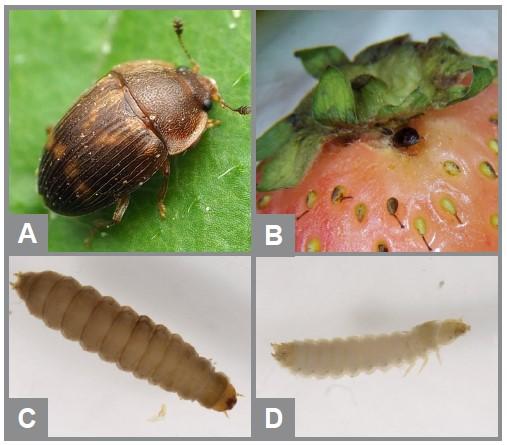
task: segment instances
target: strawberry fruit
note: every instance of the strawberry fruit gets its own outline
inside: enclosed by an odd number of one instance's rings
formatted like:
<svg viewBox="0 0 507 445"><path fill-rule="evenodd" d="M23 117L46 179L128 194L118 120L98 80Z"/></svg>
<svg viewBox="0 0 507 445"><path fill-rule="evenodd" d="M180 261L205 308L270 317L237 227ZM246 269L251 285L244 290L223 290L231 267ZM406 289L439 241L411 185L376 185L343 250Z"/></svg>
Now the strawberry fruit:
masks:
<svg viewBox="0 0 507 445"><path fill-rule="evenodd" d="M305 252L328 251L364 251L368 252L415 251L496 251L498 247L498 151L497 128L498 88L494 80L495 65L490 65L492 75L476 70L477 66L487 67L488 59L462 55L459 62L453 61L452 67L458 66L456 73L446 70L447 77L437 79L442 91L435 93L426 86L428 100L419 100L408 107L406 98L396 98L399 108L389 102L393 96L384 85L374 95L385 94L374 105L368 104L353 85L370 79L363 77L362 69L377 76L373 84L383 82L388 85L385 74L376 72L365 57L357 56L364 63L359 69L356 62L343 61L343 53L330 53L330 46L315 58L315 48L305 67L319 77L319 83L292 114L278 123L258 140L261 161L258 167L257 213L296 214L296 250ZM403 52L403 58L415 48L416 55L432 60L437 56L427 51L431 41L421 50L421 43L408 41L405 37L401 46L411 43L400 51L400 38L367 48L373 64L386 57L393 57L393 51ZM330 74L330 61L336 54L346 67ZM461 88L460 99L444 90ZM406 91L412 99L414 89L421 90L421 82ZM432 73L428 78L435 82L435 73L423 65L422 69ZM338 105L333 102L333 88L337 89ZM326 92L319 100L314 99L319 90ZM450 53L455 54L455 43L445 43L452 46Z"/></svg>

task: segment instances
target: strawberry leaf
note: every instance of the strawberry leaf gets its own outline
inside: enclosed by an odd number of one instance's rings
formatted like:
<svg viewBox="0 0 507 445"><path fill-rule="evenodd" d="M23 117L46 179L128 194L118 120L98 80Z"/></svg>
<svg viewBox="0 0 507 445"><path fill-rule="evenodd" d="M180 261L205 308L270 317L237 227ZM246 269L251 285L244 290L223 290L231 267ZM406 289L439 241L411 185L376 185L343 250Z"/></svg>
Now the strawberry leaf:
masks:
<svg viewBox="0 0 507 445"><path fill-rule="evenodd" d="M278 151L273 157L263 164L261 178L257 186L259 191L267 191L282 188L292 187L298 184L300 180L305 174L307 170L312 164L320 150L320 145L322 141L322 135L316 132L294 132L286 143L283 150Z"/></svg>
<svg viewBox="0 0 507 445"><path fill-rule="evenodd" d="M317 123L312 116L312 93L309 93L301 102L291 115L287 116L272 127L257 140L257 160L263 160L263 165L261 178L257 185L257 189L265 191L296 186L313 162L320 150L320 145L325 137L330 131Z"/></svg>
<svg viewBox="0 0 507 445"><path fill-rule="evenodd" d="M380 125L395 127L431 109L440 109L475 96L493 82L497 75L497 62L485 57L471 56L463 52L451 38L445 35L433 38L424 43L412 41L408 34L370 46L359 53L351 62L339 48L328 46L300 50L295 53L310 74L319 79L317 86L310 92L293 113L275 125L258 139L258 159L263 160L262 175L257 189L266 191L298 184L317 156L321 146L311 146L321 144L325 136L333 135L338 137L353 134L357 136Z"/></svg>
<svg viewBox="0 0 507 445"><path fill-rule="evenodd" d="M324 125L332 125L336 122L340 122L344 125L353 125L357 123L355 99L353 90L350 82L342 71L330 66L322 76L313 96L313 101L312 105L313 117L320 123Z"/></svg>
<svg viewBox="0 0 507 445"><path fill-rule="evenodd" d="M452 39L445 35L431 39L426 43L410 41L410 37L406 35L374 45L359 53L352 63L342 61L338 61L340 76L329 67L321 76L315 93L320 95L318 109L314 109L314 116L320 123L333 127L347 127L354 123L361 126L383 123L393 120L405 120L431 109L443 108L453 103L470 98L484 89L495 78L497 69L496 62L484 57L470 56L463 52ZM322 56L318 57L319 48L312 48L312 60L323 60L330 52L330 47L322 47ZM347 87L347 78L354 91L354 98ZM355 109L356 119L352 119L350 113L345 111Z"/></svg>
<svg viewBox="0 0 507 445"><path fill-rule="evenodd" d="M323 46L319 47L299 50L294 53L295 57L300 58L307 72L315 78L320 78L323 74L329 66L340 67L342 64L349 63L349 60L342 50L334 46Z"/></svg>
<svg viewBox="0 0 507 445"><path fill-rule="evenodd" d="M280 121L268 130L262 137L257 140L256 148L257 160L259 161L271 157L276 154L277 151L281 149L287 144L288 144L293 135L294 131L293 127L288 118Z"/></svg>

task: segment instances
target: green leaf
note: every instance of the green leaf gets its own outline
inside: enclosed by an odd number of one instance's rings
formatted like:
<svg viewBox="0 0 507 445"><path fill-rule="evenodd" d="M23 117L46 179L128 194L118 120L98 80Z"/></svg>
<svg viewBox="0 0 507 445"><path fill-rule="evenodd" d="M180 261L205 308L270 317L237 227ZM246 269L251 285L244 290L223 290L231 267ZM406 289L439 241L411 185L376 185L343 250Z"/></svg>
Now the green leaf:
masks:
<svg viewBox="0 0 507 445"><path fill-rule="evenodd" d="M478 94L492 82L496 76L496 66L494 70L489 67L473 66L473 74L472 81L469 87L463 96L454 101L459 101L467 99L472 97Z"/></svg>
<svg viewBox="0 0 507 445"><path fill-rule="evenodd" d="M83 91L118 63L138 59L160 59L180 64L189 64L172 30L172 18L181 18L185 24L184 38L187 48L200 65L202 73L216 79L222 97L233 107L250 104L250 12L243 10L239 17L230 11L167 11L131 10L105 11L13 10L9 14L9 207L13 213L47 213L36 190L36 171L46 136L45 128L57 122ZM132 195L130 205L121 224L95 237L91 251L154 251L237 252L250 250L251 238L250 180L251 176L250 135L250 118L214 106L209 117L222 120L222 125L207 131L195 147L171 159L171 173L167 198L167 219L161 221L157 209L157 193L163 179L158 174ZM89 250L82 244L95 220L110 220L114 208L108 208L87 216L73 218L49 214L49 251L76 251Z"/></svg>
<svg viewBox="0 0 507 445"><path fill-rule="evenodd" d="M472 97L488 86L497 77L497 62L486 57L472 56L464 53L452 39L445 35L430 39L427 43L411 41L409 34L370 46L362 51L350 62L339 48L327 46L298 51L294 54L301 59L306 70L319 79L317 86L308 94L292 114L276 124L258 140L258 159L263 160L260 170L261 174L257 189L264 191L296 186L311 166L319 152L321 143L329 137L358 137L365 131L370 131L380 124L395 127L407 122L411 118L432 109L439 109Z"/></svg>
<svg viewBox="0 0 507 445"><path fill-rule="evenodd" d="M331 127L348 127L356 123L360 128L366 125L382 124L392 120L405 120L433 108L438 109L469 98L477 94L490 84L497 75L497 62L484 57L471 56L461 51L456 43L446 35L434 38L425 43L411 41L409 35L405 35L370 46L358 54L352 62L342 62L339 67L340 77L329 67L325 72L319 71L321 77L315 92L321 97L315 98L319 103L315 116L316 120ZM320 59L315 55L307 57L310 61L324 59L330 47L307 49L312 54L320 54ZM349 80L355 95L351 96L346 80ZM306 68L309 62L303 59ZM467 85L467 76L472 80Z"/></svg>
<svg viewBox="0 0 507 445"><path fill-rule="evenodd" d="M385 98L388 87L386 83L381 80L369 75L363 75L354 79L353 86L355 99L357 103L358 114L357 119L363 122L368 121L374 118L385 104Z"/></svg>
<svg viewBox="0 0 507 445"><path fill-rule="evenodd" d="M320 78L329 66L339 67L343 64L349 63L349 60L344 52L335 46L323 46L319 47L299 50L294 53L296 57L300 58L307 72L315 78Z"/></svg>
<svg viewBox="0 0 507 445"><path fill-rule="evenodd" d="M283 150L279 151L262 166L261 171L261 179L256 187L260 191L268 191L283 188L293 187L297 185L313 162L320 151L323 135L315 132L304 132L302 133L294 133L290 139L284 143Z"/></svg>
<svg viewBox="0 0 507 445"><path fill-rule="evenodd" d="M354 94L350 82L342 71L330 66L322 76L316 89L313 96L313 100L312 109L315 120L324 125L332 126L337 122L345 126L355 124L357 120Z"/></svg>
<svg viewBox="0 0 507 445"><path fill-rule="evenodd" d="M257 147L261 149L261 154L256 159L263 160L261 178L257 185L258 190L265 191L294 186L299 182L313 162L320 150L321 142L329 132L325 127L319 125L312 117L312 92L301 101L292 114L286 117L277 123L257 140Z"/></svg>
<svg viewBox="0 0 507 445"><path fill-rule="evenodd" d="M392 39L374 44L366 48L356 55L353 62L358 65L363 65L375 63L384 58L390 55L399 48L404 46L408 42L410 42L410 35L406 34Z"/></svg>
<svg viewBox="0 0 507 445"><path fill-rule="evenodd" d="M283 148L289 142L294 130L293 125L289 122L289 118L278 122L265 133L257 140L256 151L258 161L263 160L276 154L277 151Z"/></svg>

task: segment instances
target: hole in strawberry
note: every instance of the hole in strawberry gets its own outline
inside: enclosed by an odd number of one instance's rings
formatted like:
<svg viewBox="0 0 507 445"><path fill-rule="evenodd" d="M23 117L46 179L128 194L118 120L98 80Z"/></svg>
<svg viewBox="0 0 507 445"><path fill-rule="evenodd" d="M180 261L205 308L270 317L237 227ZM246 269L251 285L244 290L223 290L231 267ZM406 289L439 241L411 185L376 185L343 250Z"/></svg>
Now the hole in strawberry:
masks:
<svg viewBox="0 0 507 445"><path fill-rule="evenodd" d="M405 148L417 144L421 138L419 134L415 128L409 127L403 127L397 131L393 136L392 140L395 147L400 148Z"/></svg>

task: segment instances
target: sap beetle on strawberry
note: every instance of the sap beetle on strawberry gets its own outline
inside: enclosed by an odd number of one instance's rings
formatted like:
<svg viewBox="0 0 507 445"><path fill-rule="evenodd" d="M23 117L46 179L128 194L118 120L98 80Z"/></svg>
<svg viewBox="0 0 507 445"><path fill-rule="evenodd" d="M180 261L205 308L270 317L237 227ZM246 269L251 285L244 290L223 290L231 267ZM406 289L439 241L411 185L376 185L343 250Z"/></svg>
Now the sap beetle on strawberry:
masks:
<svg viewBox="0 0 507 445"><path fill-rule="evenodd" d="M113 204L116 205L111 223L96 225L92 232L92 237L97 230L120 223L128 206L130 194L141 186L159 170L164 178L158 197L158 210L163 219L167 213L164 202L167 190L169 173L169 157L185 151L196 144L207 129L219 125L219 121L209 118L207 113L215 101L222 107L243 115L251 113L249 106L231 107L221 98L215 80L200 74L200 68L185 46L182 39L183 23L176 18L173 26L180 45L190 62L191 67L177 66L164 61L148 60L127 62L116 66L80 97L54 128L49 130L39 169L38 189L48 207L57 213L72 216L84 215Z"/></svg>

